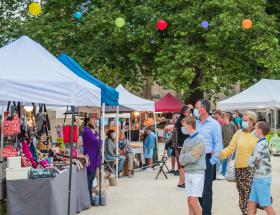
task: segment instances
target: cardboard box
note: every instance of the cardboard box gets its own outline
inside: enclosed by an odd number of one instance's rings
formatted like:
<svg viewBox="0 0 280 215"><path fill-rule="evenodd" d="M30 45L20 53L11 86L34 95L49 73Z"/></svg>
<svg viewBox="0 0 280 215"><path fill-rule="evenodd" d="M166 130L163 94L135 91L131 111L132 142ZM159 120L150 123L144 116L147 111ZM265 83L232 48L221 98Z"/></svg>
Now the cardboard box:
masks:
<svg viewBox="0 0 280 215"><path fill-rule="evenodd" d="M7 160L7 168L11 168L9 169L16 168L21 168L21 157L19 156L15 157L8 157Z"/></svg>
<svg viewBox="0 0 280 215"><path fill-rule="evenodd" d="M28 179L30 174L30 167L24 167L22 168L6 168L6 180L13 180Z"/></svg>

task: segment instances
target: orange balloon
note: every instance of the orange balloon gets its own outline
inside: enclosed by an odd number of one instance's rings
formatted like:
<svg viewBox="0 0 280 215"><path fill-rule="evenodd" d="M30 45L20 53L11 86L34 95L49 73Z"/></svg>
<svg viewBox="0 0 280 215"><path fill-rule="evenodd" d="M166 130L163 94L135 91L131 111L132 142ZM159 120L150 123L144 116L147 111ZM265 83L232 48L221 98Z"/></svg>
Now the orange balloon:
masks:
<svg viewBox="0 0 280 215"><path fill-rule="evenodd" d="M247 30L251 28L253 24L253 23L250 19L247 19L243 20L242 24L243 28L247 29Z"/></svg>

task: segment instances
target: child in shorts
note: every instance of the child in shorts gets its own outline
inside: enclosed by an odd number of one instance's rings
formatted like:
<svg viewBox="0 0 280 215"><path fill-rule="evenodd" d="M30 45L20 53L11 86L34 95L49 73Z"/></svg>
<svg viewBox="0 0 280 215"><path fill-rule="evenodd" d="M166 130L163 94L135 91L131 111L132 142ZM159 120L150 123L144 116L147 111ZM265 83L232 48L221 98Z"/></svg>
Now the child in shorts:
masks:
<svg viewBox="0 0 280 215"><path fill-rule="evenodd" d="M256 128L255 132L259 139L258 141L253 155L250 157L248 162L249 166L255 168L255 172L253 181L250 195L248 205L249 215L255 215L257 211L257 204L265 210L268 215L275 215L275 212L272 206L270 187L272 178L271 173L271 162L270 158L269 145L265 136L270 132L270 128L269 124L263 121L261 121L256 124Z"/></svg>
<svg viewBox="0 0 280 215"><path fill-rule="evenodd" d="M189 214L198 215L202 215L202 210L198 200L199 197L202 197L204 187L205 171L206 167L205 156L205 149L204 140L203 136L199 134L196 130L196 120L194 116L191 115L186 117L182 120L182 133L191 135L185 141L179 158L180 164L184 167L185 173L185 188L188 199Z"/></svg>

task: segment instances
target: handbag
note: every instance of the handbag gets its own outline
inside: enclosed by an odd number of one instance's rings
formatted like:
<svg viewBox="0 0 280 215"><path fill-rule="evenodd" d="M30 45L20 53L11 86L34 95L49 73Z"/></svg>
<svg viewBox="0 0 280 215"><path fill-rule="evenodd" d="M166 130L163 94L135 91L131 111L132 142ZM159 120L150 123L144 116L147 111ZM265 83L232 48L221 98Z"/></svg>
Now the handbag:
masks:
<svg viewBox="0 0 280 215"><path fill-rule="evenodd" d="M4 136L15 136L19 134L20 132L20 122L19 117L17 113L14 113L12 119L9 119L8 116L5 116L4 118L3 127L2 131Z"/></svg>
<svg viewBox="0 0 280 215"><path fill-rule="evenodd" d="M64 144L67 143L71 143L71 136L72 126L70 125L64 125L63 127L63 132ZM76 143L78 142L78 126L76 125L74 125L74 131L73 138L73 142ZM66 123L66 115L68 111L68 107L69 109L68 105L67 108L66 113L64 119L64 124ZM75 122L77 121L75 120L74 120Z"/></svg>
<svg viewBox="0 0 280 215"><path fill-rule="evenodd" d="M45 150L47 151L51 149L52 145L52 144L48 135L47 134L43 134L45 135L42 135L38 141L37 148L41 151L45 151Z"/></svg>
<svg viewBox="0 0 280 215"><path fill-rule="evenodd" d="M9 157L13 157L17 156L17 150L15 146L11 145L7 145L3 147L2 152L2 156L5 158Z"/></svg>
<svg viewBox="0 0 280 215"><path fill-rule="evenodd" d="M52 178L56 176L56 174L55 169L51 168L47 168L43 169L31 169L30 176L31 179L46 178Z"/></svg>
<svg viewBox="0 0 280 215"><path fill-rule="evenodd" d="M236 182L235 167L235 159L237 147L239 145L237 145L234 152L230 158L228 162L226 171L225 176L225 180L229 181L230 182Z"/></svg>

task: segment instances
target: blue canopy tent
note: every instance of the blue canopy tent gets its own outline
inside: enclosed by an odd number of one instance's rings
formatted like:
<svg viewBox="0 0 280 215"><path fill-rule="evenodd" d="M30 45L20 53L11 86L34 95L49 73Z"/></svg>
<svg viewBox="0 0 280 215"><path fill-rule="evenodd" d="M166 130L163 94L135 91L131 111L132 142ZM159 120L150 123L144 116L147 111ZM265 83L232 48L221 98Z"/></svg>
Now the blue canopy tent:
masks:
<svg viewBox="0 0 280 215"><path fill-rule="evenodd" d="M90 74L85 70L73 59L64 53L62 53L57 57L59 61L65 65L69 69L78 76L83 79L87 81L100 88L101 90L102 115L102 120L100 123L102 126L102 140L105 141L105 131L104 127L105 121L104 119L105 115L105 105L110 106L117 106L117 112L116 116L118 122L119 115L119 92L113 88L107 85ZM101 150L102 158L102 163L104 163L104 144L102 144L102 152ZM103 176L102 177L103 169L103 165L102 167L102 171L99 171L100 177L99 176L100 182L99 182L101 185ZM116 127L117 133L117 140L119 136L119 134L118 123L117 124L117 129ZM101 202L101 187L103 186L99 186L99 190L100 200ZM116 161L118 165L118 158ZM118 141L117 143L117 149L118 147ZM118 174L116 177L118 178Z"/></svg>
<svg viewBox="0 0 280 215"><path fill-rule="evenodd" d="M61 62L73 72L78 76L98 87L101 89L101 102L104 103L109 106L116 106L118 105L119 93L113 88L107 85L90 74L85 70L73 59L64 53L63 53L58 56L58 60Z"/></svg>

